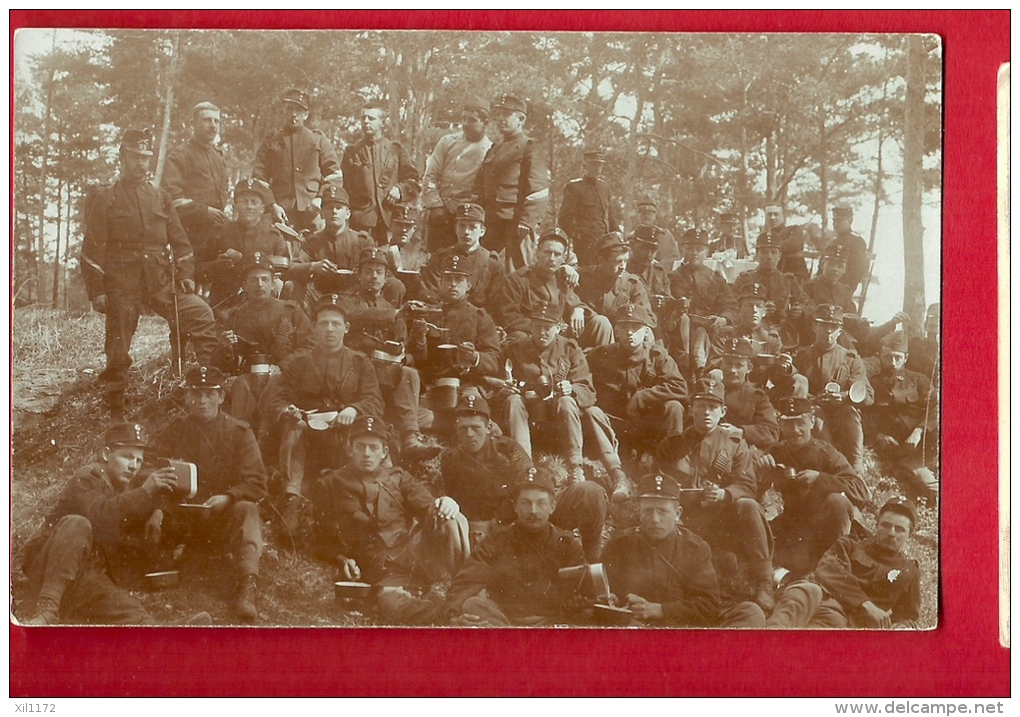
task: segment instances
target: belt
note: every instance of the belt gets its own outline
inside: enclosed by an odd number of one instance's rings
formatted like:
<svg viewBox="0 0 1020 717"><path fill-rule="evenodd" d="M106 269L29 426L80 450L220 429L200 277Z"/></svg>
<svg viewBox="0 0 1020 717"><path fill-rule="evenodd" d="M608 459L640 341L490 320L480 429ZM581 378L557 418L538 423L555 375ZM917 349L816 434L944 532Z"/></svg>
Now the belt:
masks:
<svg viewBox="0 0 1020 717"><path fill-rule="evenodd" d="M153 253L158 252L167 252L167 245L161 245L144 244L130 243L111 242L106 245L108 250L132 251L147 252Z"/></svg>

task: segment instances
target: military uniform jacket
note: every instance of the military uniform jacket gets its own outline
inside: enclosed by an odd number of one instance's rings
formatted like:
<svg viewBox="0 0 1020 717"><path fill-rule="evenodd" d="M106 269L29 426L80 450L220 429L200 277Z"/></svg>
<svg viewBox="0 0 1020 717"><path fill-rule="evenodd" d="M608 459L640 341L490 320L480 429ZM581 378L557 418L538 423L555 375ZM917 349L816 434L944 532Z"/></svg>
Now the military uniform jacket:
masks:
<svg viewBox="0 0 1020 717"><path fill-rule="evenodd" d="M558 226L564 230L574 243L592 248L599 239L611 231L621 231L622 223L618 204L610 195L609 183L605 179L581 177L570 181L564 187L558 218Z"/></svg>
<svg viewBox="0 0 1020 717"><path fill-rule="evenodd" d="M669 276L673 296L677 298L686 297L690 299L690 313L699 316L723 316L731 324L736 323L736 301L730 286L722 275L703 264L695 266L684 262Z"/></svg>
<svg viewBox="0 0 1020 717"><path fill-rule="evenodd" d="M523 480L532 466L532 460L518 443L508 436L492 436L477 454L472 455L456 446L444 452L441 459L441 469L445 494L454 499L459 505L461 511L469 521L483 521L512 518L513 513L507 491L508 487Z"/></svg>
<svg viewBox="0 0 1020 717"><path fill-rule="evenodd" d="M415 364L426 378L426 382L448 374L486 376L495 377L502 374L502 368L499 362L502 347L494 322L484 309L478 308L465 299L459 302L444 304L442 314L437 323L440 327L449 329L448 334L441 339L428 336L424 344L411 344L409 348ZM440 343L460 344L466 342L472 343L479 356L478 364L464 373L458 369L450 370L439 361L437 348Z"/></svg>
<svg viewBox="0 0 1020 717"><path fill-rule="evenodd" d="M680 527L659 544L653 544L642 534L640 526L615 533L605 547L602 558L609 582L614 592L621 600L628 594L634 594L662 606L663 616L662 623L672 626L702 627L717 624L721 608L719 585L711 557L711 550L707 543L688 529Z"/></svg>
<svg viewBox="0 0 1020 717"><path fill-rule="evenodd" d="M515 523L509 526L498 528L478 545L467 562L454 578L447 595L447 610L459 614L466 600L486 590L489 597L511 618L534 616L554 617L561 614L564 601L571 595L569 589L562 586L558 578L558 569L584 564L583 552L580 544L571 533L550 524L540 534L534 535L523 532Z"/></svg>
<svg viewBox="0 0 1020 717"><path fill-rule="evenodd" d="M832 382L838 383L844 395L855 382L862 380L866 383L867 393L863 405L871 405L874 401L874 390L867 378L864 362L855 351L837 343L824 352L814 345L800 349L794 358L794 364L797 370L808 379L810 395L816 396L824 392L826 384Z"/></svg>
<svg viewBox="0 0 1020 717"><path fill-rule="evenodd" d="M359 565L367 582L376 582L381 576L386 560L407 543L416 520L425 521L435 500L424 485L403 469L395 467L382 467L375 476L364 475L349 468L333 470L316 483L314 499L316 553L331 563L342 564L345 559L353 558Z"/></svg>
<svg viewBox="0 0 1020 717"><path fill-rule="evenodd" d="M550 195L549 189L550 179L542 149L522 132L514 137L498 141L487 152L477 176L473 193L486 212L487 221L496 219L524 224L531 228L536 236L540 233L541 224L548 210Z"/></svg>
<svg viewBox="0 0 1020 717"><path fill-rule="evenodd" d="M188 461L198 466L198 493L192 501L200 503L215 495L226 494L235 502L242 501L258 502L267 495L268 478L256 439L248 424L220 410L217 416L206 424L187 416L176 419L156 437L147 452L153 456Z"/></svg>
<svg viewBox="0 0 1020 717"><path fill-rule="evenodd" d="M672 400L687 403L688 387L673 358L661 346L653 346L639 356L637 361L633 361L629 347L613 344L594 348L586 357L594 379L600 407L617 418L637 417L629 415L628 406L632 400L637 411L641 412L663 406L668 401Z"/></svg>
<svg viewBox="0 0 1020 717"><path fill-rule="evenodd" d="M261 353L269 355L273 363L279 366L293 353L300 350L309 350L314 347L313 331L308 317L295 303L270 297L263 301L255 301L247 300L241 303L229 318L229 328L238 336L254 344L249 353Z"/></svg>
<svg viewBox="0 0 1020 717"><path fill-rule="evenodd" d="M873 539L857 540L844 536L837 541L822 558L815 570L815 581L847 610L853 624L864 602L871 601L882 610L891 611L892 622L912 627L919 616L921 600L920 589L920 570L916 562L900 554L892 552L877 545Z"/></svg>
<svg viewBox="0 0 1020 717"><path fill-rule="evenodd" d="M172 246L177 280L194 279L195 260L191 245L172 206L170 195L147 181L134 185L121 179L98 194L93 201L87 218L81 256L82 271L89 299L112 292L133 294L144 291L154 294L165 292L167 301L172 297L173 289L168 245Z"/></svg>
<svg viewBox="0 0 1020 717"><path fill-rule="evenodd" d="M230 198L227 167L221 149L213 144L203 145L193 138L173 149L167 157L161 185L169 193L180 218L185 223L204 220L209 207L223 211Z"/></svg>
<svg viewBox="0 0 1020 717"><path fill-rule="evenodd" d="M658 296L664 296L669 298L673 298L669 279L669 275L665 267L658 260L653 259L643 271L637 271L637 267L630 264L628 266L628 271L642 279L649 297Z"/></svg>
<svg viewBox="0 0 1020 717"><path fill-rule="evenodd" d="M741 438L718 426L704 438L691 428L681 434L665 438L656 449L656 463L658 467L676 478L682 488L703 488L710 484L723 488L728 495L727 503L742 498L756 499L757 493L753 462L747 443Z"/></svg>
<svg viewBox="0 0 1020 717"><path fill-rule="evenodd" d="M793 275L806 282L811 276L804 256L804 248L805 232L803 226L783 226L771 231L781 248L781 257L777 269L781 272ZM766 232L761 232L758 237L759 242Z"/></svg>
<svg viewBox="0 0 1020 717"><path fill-rule="evenodd" d="M805 292L815 305L824 304L830 304L838 306L843 309L844 313L857 314L857 307L852 298L850 289L844 284L829 281L819 276L804 284Z"/></svg>
<svg viewBox="0 0 1020 717"><path fill-rule="evenodd" d="M773 320L777 323L784 321L789 310L795 308L799 308L806 314L810 315L814 310L815 306L802 287L799 280L795 276L778 271L766 273L758 269L741 273L735 280L732 291L735 295L739 296L743 288L748 285L758 284L764 289L767 300L773 302L776 308L776 313Z"/></svg>
<svg viewBox="0 0 1020 717"><path fill-rule="evenodd" d="M919 427L929 431L937 431L939 411L938 397L927 377L914 371L902 370L898 372L890 370L883 370L871 378L875 399L871 412L878 421L881 432L894 438L898 441L902 441L915 429Z"/></svg>
<svg viewBox="0 0 1020 717"><path fill-rule="evenodd" d="M775 410L764 390L756 387L748 381L736 387L727 387L725 393L726 414L722 420L742 429L744 433L744 439L750 446L765 449L779 441L780 433Z"/></svg>
<svg viewBox="0 0 1020 717"><path fill-rule="evenodd" d="M348 407L355 408L358 416L382 417L384 406L375 371L369 359L363 355L345 346L335 353L328 353L318 348L313 349L309 352L295 354L282 371L280 385L273 407L277 417L291 404L303 410L338 411Z"/></svg>
<svg viewBox="0 0 1020 717"><path fill-rule="evenodd" d="M672 232L662 227L653 226L653 234L658 247L654 258L659 262L670 272L676 261L680 259L680 254L678 245ZM629 242L633 241L634 233L632 232L628 239Z"/></svg>
<svg viewBox="0 0 1020 717"><path fill-rule="evenodd" d="M579 283L576 290L578 296L594 313L609 317L613 316L618 309L629 304L638 304L646 308L653 319L655 318L644 282L637 276L625 271L620 276L606 277L599 272L597 266L579 268Z"/></svg>
<svg viewBox="0 0 1020 717"><path fill-rule="evenodd" d="M832 493L843 493L857 508L862 508L870 499L870 491L842 454L828 443L812 438L807 444L796 448L783 441L773 446L769 452L778 464L793 467L799 470L816 470L820 474L807 491L801 490L796 480L780 479L774 484L782 494L784 506L783 514L806 522L813 519L825 498Z"/></svg>
<svg viewBox="0 0 1020 717"><path fill-rule="evenodd" d="M441 138L427 160L423 180L422 202L424 207L431 208L444 207L452 216L459 205L470 201L476 177L486 154L493 143L485 134L478 142L469 142L462 131Z"/></svg>
<svg viewBox="0 0 1020 717"><path fill-rule="evenodd" d="M318 195L322 179L335 173L341 168L336 152L328 138L319 130L302 126L295 130L283 129L270 134L265 138L257 151L252 171L253 177L267 182L272 190L275 202L286 209L295 207L299 211L305 211Z"/></svg>
<svg viewBox="0 0 1020 717"><path fill-rule="evenodd" d="M376 296L360 288L342 294L341 303L350 326L350 331L344 342L349 348L370 355L373 350L381 348L380 343L390 341L405 343L407 339L407 331L405 322L397 317L397 307L388 301L382 293Z"/></svg>
<svg viewBox="0 0 1020 717"><path fill-rule="evenodd" d="M497 253L480 246L474 252L466 253L458 247L445 247L433 253L422 272L421 300L435 304L439 302L442 273L451 255L461 255L460 269L469 273L471 286L467 298L473 304L491 311L505 276L504 264Z"/></svg>
<svg viewBox="0 0 1020 717"><path fill-rule="evenodd" d="M388 227L391 223L391 201L387 196L395 185L399 190L401 203L411 203L416 199L421 188L419 172L411 162L401 144L386 138L379 138L373 145L366 137L346 148L341 163L344 179L344 187L350 196L351 222L360 227L373 227L381 223Z"/></svg>
<svg viewBox="0 0 1020 717"><path fill-rule="evenodd" d="M530 326L530 321L527 317L540 306L546 303L562 307L564 320L568 318L573 309L583 304L573 289L567 286L564 274L560 270L548 278L542 278L533 267L523 267L506 276L492 304L493 316L496 323L509 333L514 331L527 332Z"/></svg>
<svg viewBox="0 0 1020 717"><path fill-rule="evenodd" d="M514 380L523 381L530 386L537 385L541 376L548 378L553 386L560 381L566 380L571 383L574 398L581 409L589 408L595 404L595 391L592 381L588 363L583 352L575 341L559 335L541 354L529 338L511 343L506 347L506 355L512 362Z"/></svg>
<svg viewBox="0 0 1020 717"><path fill-rule="evenodd" d="M198 256L198 263L197 279L203 283L211 283L209 303L214 306L220 302L233 296L239 292L243 283L243 266L257 251L265 257L274 256L291 257L287 242L277 229L264 217L254 226L245 226L234 220L226 225L215 246L209 247ZM244 259L237 261L220 256L229 249L233 249L241 253Z"/></svg>
<svg viewBox="0 0 1020 717"><path fill-rule="evenodd" d="M835 235L829 246L841 245L845 247L848 253L847 268L841 282L850 289L851 293L855 293L868 271L867 243L862 237L852 231Z"/></svg>

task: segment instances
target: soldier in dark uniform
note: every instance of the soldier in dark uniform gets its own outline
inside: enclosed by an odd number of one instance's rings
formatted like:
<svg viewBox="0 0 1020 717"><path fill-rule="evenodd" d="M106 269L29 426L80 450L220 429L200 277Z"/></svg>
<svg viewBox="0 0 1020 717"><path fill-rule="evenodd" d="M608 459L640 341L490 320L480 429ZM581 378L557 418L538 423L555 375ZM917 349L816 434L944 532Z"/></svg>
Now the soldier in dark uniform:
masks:
<svg viewBox="0 0 1020 717"><path fill-rule="evenodd" d="M455 246L442 248L432 255L422 273L421 299L434 304L440 300L443 270L448 264L450 256L455 255L462 257L460 266L469 273L471 287L468 299L472 304L492 313L494 306L495 298L505 276L504 266L497 253L482 246L480 241L486 232L484 208L476 204L465 203L458 206L455 212L455 231L457 242Z"/></svg>
<svg viewBox="0 0 1020 717"><path fill-rule="evenodd" d="M654 200L648 199L638 201L637 208L638 213L636 233L641 230L650 231L650 237L656 242L657 248L655 258L665 266L668 271L672 272L675 262L681 258L679 247L671 231L656 224L657 214L657 206Z"/></svg>
<svg viewBox="0 0 1020 717"><path fill-rule="evenodd" d="M194 292L194 254L173 208L170 196L147 181L149 162L152 155L152 134L147 130L128 129L122 137L120 154L121 176L115 184L97 195L86 219L86 232L82 247L81 264L87 292L94 309L106 315L105 350L108 364L100 377L106 385L108 407L115 418L122 417L131 358L129 351L141 311L147 305L170 323L172 337L191 338L199 363L208 365L218 344L212 311ZM171 345L177 356L181 355L179 346Z"/></svg>
<svg viewBox="0 0 1020 717"><path fill-rule="evenodd" d="M717 569L723 576L726 596L732 598L751 597L766 612L772 608L771 582L772 537L764 511L756 499L757 492L752 455L744 439L719 425L725 413L725 389L721 382L704 378L695 385L691 402L691 427L682 434L665 438L657 448L655 458L658 469L675 477L686 492L681 494L685 525L713 546ZM724 552L737 556L737 565L725 563Z"/></svg>
<svg viewBox="0 0 1020 717"><path fill-rule="evenodd" d="M662 304L669 300L674 298L671 293L668 269L655 258L657 247L654 236L654 227L639 227L629 238L631 253L627 266L627 271L640 277L643 281L657 317L661 319Z"/></svg>
<svg viewBox="0 0 1020 717"><path fill-rule="evenodd" d="M803 281L807 281L810 277L804 253L805 232L803 226L787 226L782 207L777 204L770 204L765 206L765 230L757 237L759 243L765 235L771 233L774 241L781 247L781 257L778 264L778 270L783 273L790 274Z"/></svg>
<svg viewBox="0 0 1020 717"><path fill-rule="evenodd" d="M421 592L434 583L457 572L470 554L467 523L456 501L447 496L435 498L424 485L403 469L385 465L389 450L386 427L377 419L366 415L357 419L351 427L348 461L345 467L329 472L317 482L313 496L315 516L315 553L340 571L339 580L366 582L377 586L378 605L385 620L407 624L428 622L442 605L421 599Z"/></svg>
<svg viewBox="0 0 1020 717"><path fill-rule="evenodd" d="M875 536L864 540L842 537L826 553L815 570L814 581L800 581L790 584L779 597L775 609L765 625L778 628L827 627L832 628L913 629L919 617L921 600L919 567L916 561L905 556L904 549L917 524L917 511L913 503L901 495L889 500L879 512Z"/></svg>
<svg viewBox="0 0 1020 717"><path fill-rule="evenodd" d="M827 247L842 246L846 249L847 265L846 272L841 281L849 288L851 296L857 292L868 270L868 251L866 241L852 230L853 217L853 209L846 204L833 207L831 213L835 236Z"/></svg>
<svg viewBox="0 0 1020 717"><path fill-rule="evenodd" d="M809 394L821 403L821 410L824 421L819 437L833 444L847 459L858 475L863 474L863 428L860 414L851 395L851 387L860 392L859 402L868 407L874 402L874 390L867 377L864 363L856 352L839 344L838 339L843 323L842 310L837 306L824 304L817 307L815 316L816 336L814 344L800 349L793 360L799 373L806 377Z"/></svg>
<svg viewBox="0 0 1020 717"><path fill-rule="evenodd" d="M850 535L853 520L861 518L859 511L870 499L870 491L842 454L829 444L812 437L814 421L814 406L807 398L787 398L780 402L780 424L783 439L757 460L758 474L766 474L783 496L783 512L770 523L776 542L774 564L792 573L791 578L800 578L813 570L824 553L841 537Z"/></svg>
<svg viewBox="0 0 1020 717"><path fill-rule="evenodd" d="M209 285L208 301L216 316L221 319L237 306L243 279L242 275L243 265L257 252L267 257L273 256L290 258L288 244L284 237L268 220L264 213L267 203L273 200L268 184L256 179L246 179L238 182L234 189L233 202L235 220L226 224L214 245L210 246L206 252L197 254L199 261L197 273L200 283Z"/></svg>
<svg viewBox="0 0 1020 717"><path fill-rule="evenodd" d="M417 198L421 187L419 174L401 144L385 137L382 130L389 114L379 102L368 102L363 107L361 117L363 137L346 148L341 163L345 187L351 198L351 223L354 229L370 233L378 245L386 244L392 220L392 206L399 203L409 204Z"/></svg>
<svg viewBox="0 0 1020 717"><path fill-rule="evenodd" d="M173 149L167 156L160 187L170 195L182 225L196 254L201 256L207 246L215 244L218 232L226 221L224 210L229 199L228 172L222 151L215 143L220 131L220 109L210 102L201 102L193 108L191 118L191 137L188 142Z"/></svg>
<svg viewBox="0 0 1020 717"><path fill-rule="evenodd" d="M733 337L726 342L722 351L720 368L725 389L725 422L742 436L756 456L767 450L779 439L779 428L775 410L763 388L757 387L748 380L755 354L753 345L747 338ZM759 479L759 498L769 486Z"/></svg>
<svg viewBox="0 0 1020 717"><path fill-rule="evenodd" d="M312 230L318 210L316 200L322 183L335 178L341 184L340 164L335 150L328 138L319 129L310 129L304 125L309 115L309 94L294 88L286 92L282 100L284 123L282 129L266 136L257 150L252 171L252 176L268 183L272 190L274 204L271 210L276 221L292 224L297 231Z"/></svg>
<svg viewBox="0 0 1020 717"><path fill-rule="evenodd" d="M403 204L393 206L392 213L390 244L391 250L394 254L396 269L412 272L420 272L424 267L429 259L430 255L420 234L417 230L419 221L417 209L413 205Z"/></svg>
<svg viewBox="0 0 1020 717"><path fill-rule="evenodd" d="M511 525L498 528L473 550L471 557L454 579L447 594L445 610L451 617L451 624L469 626L538 626L570 621L575 618L570 600L574 592L559 579L559 569L584 564L584 557L581 546L571 533L555 526L550 520L556 506L555 491L552 476L545 468L535 469L523 480L513 485L511 494L517 519Z"/></svg>
<svg viewBox="0 0 1020 717"><path fill-rule="evenodd" d="M908 341L909 350L906 368L927 377L937 393L940 385L940 341L941 303L932 303L927 309L923 329L923 335L911 336Z"/></svg>
<svg viewBox="0 0 1020 717"><path fill-rule="evenodd" d="M792 275L778 270L781 254L781 248L774 234L767 232L758 239L756 250L757 268L740 274L733 283L733 291L738 294L749 284L758 284L764 291L768 309L764 321L765 327L779 331L785 346L796 346L801 343L800 334L804 324L803 318L813 312L814 304L805 293L798 279Z"/></svg>
<svg viewBox="0 0 1020 717"><path fill-rule="evenodd" d="M626 268L630 258L630 248L619 232L612 232L600 238L595 248L598 263L592 266L586 266L579 269L579 281L576 291L579 297L590 309L594 316L587 318L586 322L592 321L598 315L611 320L618 310L630 304L639 305L646 309L651 320L655 323L655 318L651 311L651 304L643 281L636 275L629 272Z"/></svg>
<svg viewBox="0 0 1020 717"><path fill-rule="evenodd" d="M35 600L34 615L22 623L29 625L51 625L60 623L129 624L154 624L154 620L139 601L118 585L126 539L131 534L150 533L147 524L160 504L162 495L173 491L176 476L171 468L153 471L139 484L133 485L142 467L147 438L143 426L118 422L107 429L101 457L79 469L62 490L42 529L26 546L23 570L29 581L30 598Z"/></svg>
<svg viewBox="0 0 1020 717"><path fill-rule="evenodd" d="M512 95L502 95L492 106L492 120L502 136L488 151L476 178L473 199L485 209L487 222L483 243L486 248L503 253L508 271L525 267L533 261L536 239L540 236L550 201L549 174L542 148L524 133L524 126L527 115L527 104Z"/></svg>
<svg viewBox="0 0 1020 717"><path fill-rule="evenodd" d="M584 176L570 181L564 187L557 223L569 236L580 266L595 265L599 259L596 246L603 237L611 232L622 232L623 228L618 201L611 196L608 182L602 178L605 162L605 154L600 150L590 150L583 153Z"/></svg>
<svg viewBox="0 0 1020 717"><path fill-rule="evenodd" d="M734 250L738 259L745 259L750 256L744 238L740 235L738 214L730 213L719 213L719 238L708 245L710 254Z"/></svg>
<svg viewBox="0 0 1020 717"><path fill-rule="evenodd" d="M163 524L164 510L157 510L152 519L155 531L164 533L168 545L177 546L184 540L189 544L216 541L226 546L233 559L238 579L233 602L234 611L242 621L250 622L259 618L256 603L258 565L263 546L261 521L257 504L266 496L268 478L255 437L248 425L221 410L225 397L222 373L214 367L199 366L189 371L186 378L184 402L189 415L175 420L156 437L150 449L152 456L186 461L197 465L199 477L198 493L191 501L205 506L211 514L196 515L167 502L165 510L167 521Z"/></svg>

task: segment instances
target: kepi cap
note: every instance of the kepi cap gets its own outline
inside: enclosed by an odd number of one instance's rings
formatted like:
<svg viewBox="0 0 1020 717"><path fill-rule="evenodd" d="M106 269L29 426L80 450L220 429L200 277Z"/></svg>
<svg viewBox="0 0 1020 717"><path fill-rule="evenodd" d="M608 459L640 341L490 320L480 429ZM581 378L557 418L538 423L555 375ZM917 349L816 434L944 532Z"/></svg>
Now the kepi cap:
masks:
<svg viewBox="0 0 1020 717"><path fill-rule="evenodd" d="M268 184L261 180L249 177L238 182L235 186L233 192L233 196L235 200L240 196L244 194L253 194L259 197L263 202L267 206L273 203L271 190Z"/></svg>
<svg viewBox="0 0 1020 717"><path fill-rule="evenodd" d="M319 193L319 197L322 201L323 205L330 204L341 204L346 206L350 206L350 200L347 191L340 185L331 182L327 182L322 185Z"/></svg>
<svg viewBox="0 0 1020 717"><path fill-rule="evenodd" d="M351 425L348 435L349 440L353 441L357 437L368 435L375 436L381 439L384 444L388 445L388 431L386 425L379 419L372 416L358 416Z"/></svg>
<svg viewBox="0 0 1020 717"><path fill-rule="evenodd" d="M841 307L831 304L820 304L816 309L814 318L816 322L834 324L839 325L843 325L843 311Z"/></svg>
<svg viewBox="0 0 1020 717"><path fill-rule="evenodd" d="M489 419L490 416L490 410L487 402L482 396L476 393L471 393L461 396L454 411L455 416L479 415Z"/></svg>
<svg viewBox="0 0 1020 717"><path fill-rule="evenodd" d="M600 255L611 250L624 249L629 249L629 246L620 233L614 231L606 234L597 241L596 250Z"/></svg>
<svg viewBox="0 0 1020 717"><path fill-rule="evenodd" d="M659 474L650 474L645 476L639 481L638 490L638 498L656 498L669 499L679 501L680 495L680 487L677 481L671 476Z"/></svg>
<svg viewBox="0 0 1020 717"><path fill-rule="evenodd" d="M153 156L154 139L153 134L151 129L146 128L144 129L126 129L121 136L120 145L121 150L127 150L145 156Z"/></svg>
<svg viewBox="0 0 1020 717"><path fill-rule="evenodd" d="M223 389L224 375L217 367L198 366L188 371L186 375L184 386L188 388L219 389Z"/></svg>
<svg viewBox="0 0 1020 717"><path fill-rule="evenodd" d="M614 316L614 323L639 323L645 326L653 326L656 322L646 308L639 304L627 304L619 308Z"/></svg>
<svg viewBox="0 0 1020 717"><path fill-rule="evenodd" d="M296 104L307 111L310 107L308 92L303 91L295 88L291 88L286 91L280 102Z"/></svg>
<svg viewBox="0 0 1020 717"><path fill-rule="evenodd" d="M407 204L397 204L392 209L392 222L397 223L413 225L417 223L417 210L413 205Z"/></svg>
<svg viewBox="0 0 1020 717"><path fill-rule="evenodd" d="M776 407L780 418L798 418L805 415L813 414L814 407L810 399L803 397L788 397L779 400Z"/></svg>
<svg viewBox="0 0 1020 717"><path fill-rule="evenodd" d="M316 303L312 315L313 321L323 310L332 310L338 312L346 318L346 312L342 304L342 300L339 294L333 293L322 296Z"/></svg>
<svg viewBox="0 0 1020 717"><path fill-rule="evenodd" d="M493 108L500 108L518 112L527 115L527 104L522 100L511 94L502 94L492 105Z"/></svg>
<svg viewBox="0 0 1020 717"><path fill-rule="evenodd" d="M733 337L726 340L721 352L722 356L732 356L751 359L755 356L755 349L750 340L744 337Z"/></svg>
<svg viewBox="0 0 1020 717"><path fill-rule="evenodd" d="M529 489L537 489L545 491L551 496L555 498L555 483L552 474L547 468L541 467L531 468L523 479L512 486L512 494L515 498L522 490Z"/></svg>
<svg viewBox="0 0 1020 717"><path fill-rule="evenodd" d="M563 309L559 305L548 302L543 302L533 308L529 313L528 318L532 320L537 320L547 322L553 324L560 323L562 320Z"/></svg>
<svg viewBox="0 0 1020 717"><path fill-rule="evenodd" d="M692 395L692 400L700 398L714 400L724 404L725 400L725 388L722 381L711 378L705 378L697 381Z"/></svg>
<svg viewBox="0 0 1020 717"><path fill-rule="evenodd" d="M878 512L879 517L886 512L894 512L907 517L911 520L911 527L916 526L918 517L916 505L909 499L903 496L894 496L887 501Z"/></svg>
<svg viewBox="0 0 1020 717"><path fill-rule="evenodd" d="M707 246L709 243L709 236L706 230L695 228L691 228L684 232L679 243L682 244L694 243Z"/></svg>
<svg viewBox="0 0 1020 717"><path fill-rule="evenodd" d="M455 221L458 220L485 222L485 211L480 205L472 203L463 203L458 205L455 214Z"/></svg>
<svg viewBox="0 0 1020 717"><path fill-rule="evenodd" d="M112 425L106 430L104 438L105 447L130 446L143 448L147 447L148 437L147 432L142 424L136 423L119 422Z"/></svg>

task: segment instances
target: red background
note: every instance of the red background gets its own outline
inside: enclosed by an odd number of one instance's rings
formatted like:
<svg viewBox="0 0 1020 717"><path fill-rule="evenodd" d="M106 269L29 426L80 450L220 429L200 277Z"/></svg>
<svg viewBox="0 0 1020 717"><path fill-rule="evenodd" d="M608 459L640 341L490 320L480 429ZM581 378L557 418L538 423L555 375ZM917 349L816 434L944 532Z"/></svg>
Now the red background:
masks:
<svg viewBox="0 0 1020 717"><path fill-rule="evenodd" d="M11 696L140 695L495 695L1002 696L1009 694L1009 652L998 645L997 500L996 210L996 71L1009 57L1009 12L521 12L267 12L139 11L125 12L12 11L12 121L13 117L13 30L18 27L331 28L518 30L779 32L922 32L939 34L945 42L943 276L944 326L941 609L939 629L923 633L773 633L561 630L553 631L378 629L91 629L29 630L10 626L10 692Z"/></svg>

